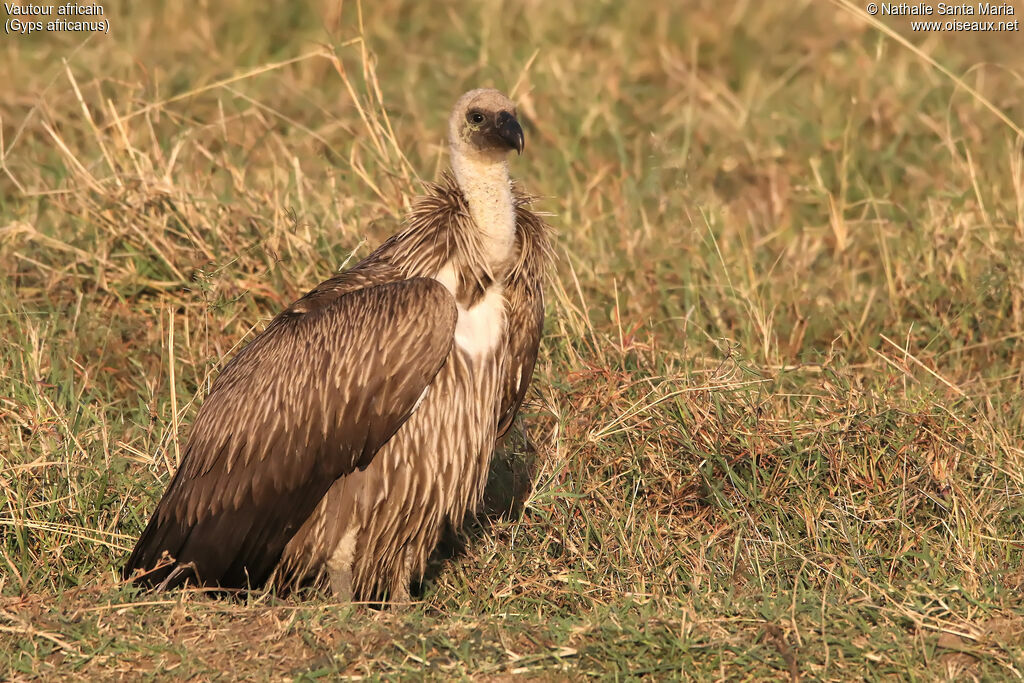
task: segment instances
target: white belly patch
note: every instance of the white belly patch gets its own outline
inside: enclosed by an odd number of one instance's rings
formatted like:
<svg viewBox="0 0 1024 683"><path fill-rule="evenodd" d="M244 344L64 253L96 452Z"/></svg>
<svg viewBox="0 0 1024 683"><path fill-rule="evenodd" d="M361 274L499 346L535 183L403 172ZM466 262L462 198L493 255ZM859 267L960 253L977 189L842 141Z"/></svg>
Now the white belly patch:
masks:
<svg viewBox="0 0 1024 683"><path fill-rule="evenodd" d="M497 349L505 334L505 304L502 286L492 285L482 299L469 309L458 306L458 319L455 332L455 342L471 359L481 359L493 354Z"/></svg>
<svg viewBox="0 0 1024 683"><path fill-rule="evenodd" d="M489 287L485 295L469 309L458 304L458 318L455 333L455 344L473 360L481 359L495 353L505 334L505 304L502 285L493 284ZM455 296L458 283L454 270L450 265L446 265L435 278Z"/></svg>

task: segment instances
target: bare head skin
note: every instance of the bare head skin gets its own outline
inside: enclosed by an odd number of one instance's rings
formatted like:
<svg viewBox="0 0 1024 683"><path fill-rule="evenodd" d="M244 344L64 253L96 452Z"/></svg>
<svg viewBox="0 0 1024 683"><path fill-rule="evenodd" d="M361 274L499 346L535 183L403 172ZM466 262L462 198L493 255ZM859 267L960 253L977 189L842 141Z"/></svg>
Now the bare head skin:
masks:
<svg viewBox="0 0 1024 683"><path fill-rule="evenodd" d="M512 149L522 154L524 143L523 131L516 117L515 103L495 89L474 89L462 95L454 106L449 123L449 137L453 154L480 161L495 162L504 160Z"/></svg>

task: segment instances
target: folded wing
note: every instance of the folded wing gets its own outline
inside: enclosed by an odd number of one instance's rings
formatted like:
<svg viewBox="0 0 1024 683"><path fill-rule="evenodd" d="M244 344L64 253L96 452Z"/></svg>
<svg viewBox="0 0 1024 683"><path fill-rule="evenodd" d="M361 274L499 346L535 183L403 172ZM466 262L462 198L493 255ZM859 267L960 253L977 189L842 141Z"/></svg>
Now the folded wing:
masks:
<svg viewBox="0 0 1024 683"><path fill-rule="evenodd" d="M544 322L544 305L543 285L551 257L547 226L540 216L529 210L530 197L517 195L517 232L520 245L520 254L506 285L505 294L507 302L508 332L505 357L508 361L501 386L498 438L502 437L511 426L522 402L532 377Z"/></svg>
<svg viewBox="0 0 1024 683"><path fill-rule="evenodd" d="M126 578L142 568L141 582L167 588L191 579L194 583L227 587L258 586L266 581L289 541L336 479L365 466L410 416L451 351L457 314L454 300L444 287L432 279L399 280L390 267L379 266L356 269L325 282L272 321L268 328L225 367L197 416L179 468L124 569ZM165 551L174 561L169 564L162 561Z"/></svg>

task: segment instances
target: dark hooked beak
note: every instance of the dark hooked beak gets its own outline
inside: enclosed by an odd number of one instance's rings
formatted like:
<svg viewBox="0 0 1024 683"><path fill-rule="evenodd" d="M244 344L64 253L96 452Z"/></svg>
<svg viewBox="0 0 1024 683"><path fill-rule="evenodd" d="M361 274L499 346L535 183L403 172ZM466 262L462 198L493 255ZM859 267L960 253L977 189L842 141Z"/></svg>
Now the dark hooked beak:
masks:
<svg viewBox="0 0 1024 683"><path fill-rule="evenodd" d="M522 129L516 118L508 112L501 112L497 118L497 130L501 139L520 154L521 154L524 148L524 134Z"/></svg>

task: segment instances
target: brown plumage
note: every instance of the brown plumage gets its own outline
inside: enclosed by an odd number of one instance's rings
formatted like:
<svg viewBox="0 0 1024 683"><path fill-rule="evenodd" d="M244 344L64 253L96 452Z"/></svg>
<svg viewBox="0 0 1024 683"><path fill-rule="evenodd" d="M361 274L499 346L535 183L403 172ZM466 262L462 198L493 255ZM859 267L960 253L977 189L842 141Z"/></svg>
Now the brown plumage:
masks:
<svg viewBox="0 0 1024 683"><path fill-rule="evenodd" d="M453 170L415 202L404 229L351 269L325 281L280 314L222 370L196 419L180 466L125 566L125 575L164 589L184 583L237 588L261 586L271 579L284 589L308 582L328 583L339 598L407 600L410 582L421 575L446 523L458 526L479 504L496 439L507 431L523 399L535 363L543 319L543 282L550 258L548 227L529 207L530 199L510 186L505 159L511 149L523 150L523 137L511 102L495 90L477 90L460 97L449 123Z"/></svg>

